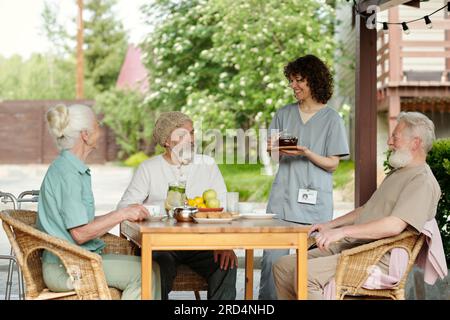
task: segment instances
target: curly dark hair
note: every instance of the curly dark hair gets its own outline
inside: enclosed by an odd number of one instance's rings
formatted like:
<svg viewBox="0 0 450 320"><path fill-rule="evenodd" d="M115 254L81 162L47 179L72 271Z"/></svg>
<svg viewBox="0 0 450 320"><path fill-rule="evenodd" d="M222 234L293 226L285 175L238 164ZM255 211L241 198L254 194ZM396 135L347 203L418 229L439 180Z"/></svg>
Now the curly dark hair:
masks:
<svg viewBox="0 0 450 320"><path fill-rule="evenodd" d="M329 69L325 63L314 55L305 55L287 64L284 69L284 74L289 81L290 76L300 76L306 80L311 91L311 96L315 101L326 104L333 94L333 79Z"/></svg>

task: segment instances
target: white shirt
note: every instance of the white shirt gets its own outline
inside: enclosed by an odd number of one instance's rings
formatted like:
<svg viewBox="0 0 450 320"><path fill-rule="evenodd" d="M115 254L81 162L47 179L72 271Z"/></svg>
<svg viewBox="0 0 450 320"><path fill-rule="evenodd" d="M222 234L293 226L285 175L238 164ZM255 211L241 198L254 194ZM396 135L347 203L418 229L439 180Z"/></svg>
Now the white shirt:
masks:
<svg viewBox="0 0 450 320"><path fill-rule="evenodd" d="M168 187L170 182L177 181L177 175L179 178L180 172L177 165L171 165L164 159L162 155L157 155L141 163L134 175L129 185L117 207L119 209L135 203L144 204L160 204L164 202L167 196ZM227 189L223 178L217 165L212 157L197 154L194 158L194 161L187 165L181 166L181 174L185 176L186 180L186 194L188 198L193 198L197 196L202 196L203 192L209 189L215 190L221 207L225 207L226 195Z"/></svg>

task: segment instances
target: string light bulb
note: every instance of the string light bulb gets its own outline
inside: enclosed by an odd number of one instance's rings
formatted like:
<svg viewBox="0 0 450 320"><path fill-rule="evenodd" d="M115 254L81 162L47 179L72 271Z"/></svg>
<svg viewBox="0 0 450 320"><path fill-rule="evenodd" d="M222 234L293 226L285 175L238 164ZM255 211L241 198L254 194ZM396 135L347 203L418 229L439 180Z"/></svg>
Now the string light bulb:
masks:
<svg viewBox="0 0 450 320"><path fill-rule="evenodd" d="M400 22L382 22L372 21L373 24L378 23L383 25L383 32L387 33L389 29L389 25L402 25L403 30L405 34L409 35L410 34L410 30L407 24L415 22L424 19L426 25L429 30L433 27L432 24L430 17L440 11L445 10L446 7L448 12L450 15L450 0L447 0L445 5L438 9L428 15L427 15L422 18L413 19L408 21ZM358 4L356 0L352 0L353 5L353 9L357 15L361 15L367 19L367 15L366 14L362 14L358 9ZM428 0L420 0L420 2L425 1L430 1ZM350 2L350 0L345 1Z"/></svg>
<svg viewBox="0 0 450 320"><path fill-rule="evenodd" d="M410 31L408 27L406 22L402 22L401 25L402 23L403 32L404 30L405 34L409 35L410 33Z"/></svg>
<svg viewBox="0 0 450 320"><path fill-rule="evenodd" d="M424 16L424 18L427 28L430 29L432 28L432 24L431 20L429 16Z"/></svg>

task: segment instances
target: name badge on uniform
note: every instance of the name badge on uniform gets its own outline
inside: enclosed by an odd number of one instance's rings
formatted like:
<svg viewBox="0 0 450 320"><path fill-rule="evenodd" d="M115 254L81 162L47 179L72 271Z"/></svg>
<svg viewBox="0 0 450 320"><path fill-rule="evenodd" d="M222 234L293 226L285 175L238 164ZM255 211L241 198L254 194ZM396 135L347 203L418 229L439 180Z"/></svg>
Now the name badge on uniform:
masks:
<svg viewBox="0 0 450 320"><path fill-rule="evenodd" d="M313 204L314 206L317 202L317 196L318 192L316 190L310 189L299 189L298 200L299 203Z"/></svg>

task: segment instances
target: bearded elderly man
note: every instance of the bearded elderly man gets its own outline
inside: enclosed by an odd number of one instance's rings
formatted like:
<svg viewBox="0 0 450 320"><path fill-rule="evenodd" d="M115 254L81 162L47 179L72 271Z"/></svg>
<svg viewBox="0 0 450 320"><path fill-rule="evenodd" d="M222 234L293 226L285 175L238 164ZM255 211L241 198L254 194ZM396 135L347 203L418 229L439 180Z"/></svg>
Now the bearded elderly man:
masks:
<svg viewBox="0 0 450 320"><path fill-rule="evenodd" d="M419 233L423 230L425 222L434 218L441 192L438 184L430 168L426 163L426 157L432 146L435 136L433 123L423 114L415 112L408 112L399 114L397 125L388 141L389 148L393 151L388 162L394 168L366 204L343 216L323 224L313 225L309 233L316 232L316 244L318 248L308 251L308 299L319 300L324 298L324 287L334 276L341 251L379 239L398 235L407 228ZM273 270L278 299L295 299L296 295L295 277L296 256L292 255L279 259L274 266ZM387 273L390 254L388 253L383 256L378 265L382 272Z"/></svg>
<svg viewBox="0 0 450 320"><path fill-rule="evenodd" d="M213 158L205 155L195 154L193 122L188 116L180 112L163 112L156 121L153 133L153 140L165 149L165 153L153 157L143 162L136 171L117 208L122 208L134 203L143 204L162 204L166 199L169 183L184 181L186 185L186 195L190 198L200 195L206 190L213 189L217 192L217 196L221 203L225 203L227 189L220 171ZM236 273L238 259L233 250L216 250L214 251L168 251L154 252L153 258L164 272L161 278L161 296L163 300L168 299L176 273L178 264L186 264L208 281L208 291L207 298L213 300L234 300L236 295Z"/></svg>

